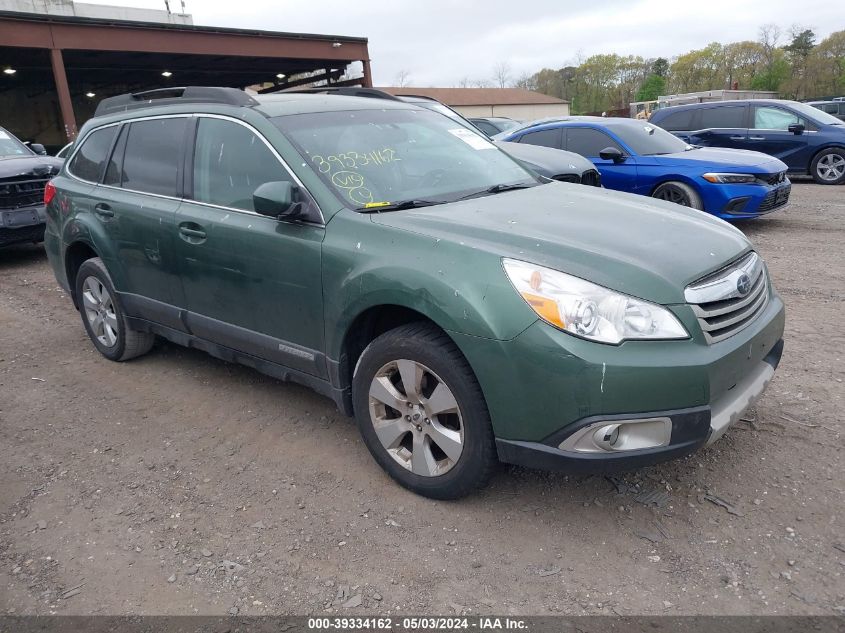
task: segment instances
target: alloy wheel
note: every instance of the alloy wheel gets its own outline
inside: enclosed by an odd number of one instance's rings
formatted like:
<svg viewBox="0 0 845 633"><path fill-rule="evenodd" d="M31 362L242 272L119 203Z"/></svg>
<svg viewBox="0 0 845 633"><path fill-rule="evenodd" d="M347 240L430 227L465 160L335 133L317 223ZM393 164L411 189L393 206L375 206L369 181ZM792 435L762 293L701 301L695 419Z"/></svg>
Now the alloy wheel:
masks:
<svg viewBox="0 0 845 633"><path fill-rule="evenodd" d="M830 153L823 156L818 160L816 168L819 178L826 181L835 181L841 178L845 175L845 157L834 153Z"/></svg>
<svg viewBox="0 0 845 633"><path fill-rule="evenodd" d="M408 359L400 359L386 364L375 374L369 390L369 413L376 435L384 448L397 463L417 475L428 477L443 475L454 467L460 458L464 448L464 427L460 409L453 393L443 380L423 364Z"/></svg>
<svg viewBox="0 0 845 633"><path fill-rule="evenodd" d="M691 203L686 193L679 188L671 185L665 185L667 186L660 187L654 195L655 198L671 202L685 206L691 206Z"/></svg>
<svg viewBox="0 0 845 633"><path fill-rule="evenodd" d="M118 327L113 300L105 285L97 277L89 276L84 280L82 298L83 306L87 320L93 334L100 343L107 347L112 347L117 343L118 335Z"/></svg>

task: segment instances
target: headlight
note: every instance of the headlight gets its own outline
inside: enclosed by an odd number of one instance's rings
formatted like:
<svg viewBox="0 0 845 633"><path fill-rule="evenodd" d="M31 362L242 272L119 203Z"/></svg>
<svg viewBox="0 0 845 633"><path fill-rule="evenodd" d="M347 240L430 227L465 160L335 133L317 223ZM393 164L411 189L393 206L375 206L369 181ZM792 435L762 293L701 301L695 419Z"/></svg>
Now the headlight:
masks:
<svg viewBox="0 0 845 633"><path fill-rule="evenodd" d="M705 173L702 177L709 182L713 183L732 184L749 184L757 182L757 177L752 174L724 173Z"/></svg>
<svg viewBox="0 0 845 633"><path fill-rule="evenodd" d="M586 339L606 343L617 344L626 339L679 339L688 338L688 334L682 325L672 313L663 307L612 291L571 275L533 264L505 258L503 264L505 272L516 290L541 319L567 332Z"/></svg>

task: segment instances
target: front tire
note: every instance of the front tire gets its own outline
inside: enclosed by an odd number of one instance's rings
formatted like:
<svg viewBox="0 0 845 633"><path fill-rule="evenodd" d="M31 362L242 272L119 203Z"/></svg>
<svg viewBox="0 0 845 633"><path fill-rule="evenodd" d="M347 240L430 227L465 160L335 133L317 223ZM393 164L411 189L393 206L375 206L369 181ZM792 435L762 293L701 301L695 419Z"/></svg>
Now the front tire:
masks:
<svg viewBox="0 0 845 633"><path fill-rule="evenodd" d="M114 361L124 361L147 353L151 348L156 337L152 334L131 329L110 277L101 259L93 258L84 262L80 267L76 277L75 290L84 327L94 345L103 356Z"/></svg>
<svg viewBox="0 0 845 633"><path fill-rule="evenodd" d="M394 329L374 339L361 355L353 377L353 401L356 420L364 442L375 459L390 476L403 486L420 495L436 499L455 499L468 494L487 483L498 462L489 413L480 387L467 361L445 333L428 323L414 323Z"/></svg>
<svg viewBox="0 0 845 633"><path fill-rule="evenodd" d="M694 188L684 183L675 181L671 181L659 185L653 192L652 197L664 200L703 211L703 204L701 198Z"/></svg>
<svg viewBox="0 0 845 633"><path fill-rule="evenodd" d="M835 185L845 183L845 149L837 148L832 148L820 151L813 159L811 165L810 172L816 183L828 185Z"/></svg>

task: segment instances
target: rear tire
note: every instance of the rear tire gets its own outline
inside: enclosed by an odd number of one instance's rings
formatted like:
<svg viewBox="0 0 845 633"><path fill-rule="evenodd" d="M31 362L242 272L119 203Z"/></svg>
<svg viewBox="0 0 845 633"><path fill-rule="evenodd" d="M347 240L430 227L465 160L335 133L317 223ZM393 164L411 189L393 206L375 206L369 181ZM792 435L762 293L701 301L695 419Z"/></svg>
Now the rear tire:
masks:
<svg viewBox="0 0 845 633"><path fill-rule="evenodd" d="M700 195L690 186L684 183L676 181L669 181L658 186L651 195L653 197L696 209L703 210L703 204Z"/></svg>
<svg viewBox="0 0 845 633"><path fill-rule="evenodd" d="M94 345L103 356L114 361L124 361L147 353L154 346L155 334L131 329L120 301L105 266L100 258L93 258L83 262L78 271L75 282L75 290L84 327Z"/></svg>
<svg viewBox="0 0 845 633"><path fill-rule="evenodd" d="M482 391L466 359L447 335L429 323L411 323L386 332L371 342L362 354L354 372L352 388L355 417L364 442L375 459L390 476L403 486L420 495L436 499L455 499L467 495L486 484L498 463L490 417Z"/></svg>
<svg viewBox="0 0 845 633"><path fill-rule="evenodd" d="M816 183L828 185L836 185L845 183L845 149L839 148L828 148L818 153L811 162L810 173Z"/></svg>

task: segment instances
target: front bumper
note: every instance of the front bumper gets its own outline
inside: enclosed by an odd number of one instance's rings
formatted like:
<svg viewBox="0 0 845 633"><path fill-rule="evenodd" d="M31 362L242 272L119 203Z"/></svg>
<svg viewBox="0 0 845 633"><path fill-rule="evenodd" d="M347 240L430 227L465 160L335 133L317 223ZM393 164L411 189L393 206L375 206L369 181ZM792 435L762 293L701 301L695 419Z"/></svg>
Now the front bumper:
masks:
<svg viewBox="0 0 845 633"><path fill-rule="evenodd" d="M46 216L44 206L36 206L5 210L0 211L0 247L16 243L43 241Z"/></svg>
<svg viewBox="0 0 845 633"><path fill-rule="evenodd" d="M704 188L704 197L705 209L723 219L730 220L751 219L783 209L788 205L791 192L791 182L786 178L782 183L775 185L745 184L713 184L707 183Z"/></svg>
<svg viewBox="0 0 845 633"><path fill-rule="evenodd" d="M670 411L660 411L627 415L597 416L580 421L540 442L527 442L497 438L496 443L500 461L529 467L587 474L602 474L635 469L690 454L704 445L712 444L750 408L763 393L771 380L782 356L783 344L782 338L753 371L709 406ZM569 439L576 436L586 437L595 430L613 422L665 419L671 420L671 437L666 445L647 449L613 452L581 452L574 450Z"/></svg>

